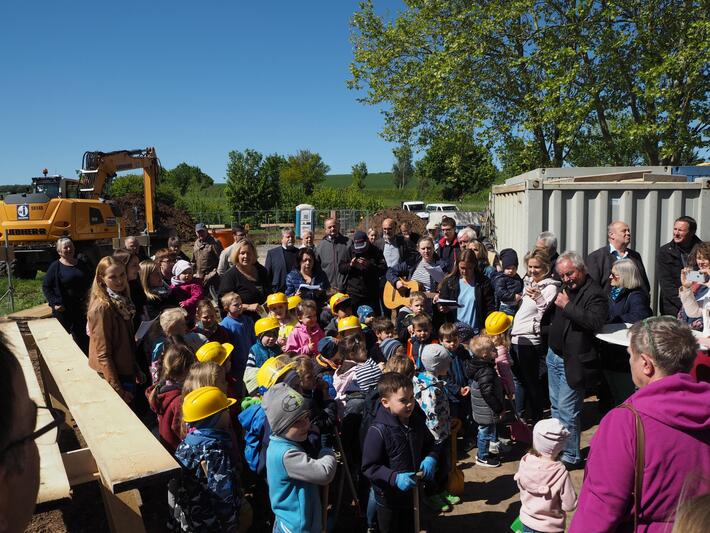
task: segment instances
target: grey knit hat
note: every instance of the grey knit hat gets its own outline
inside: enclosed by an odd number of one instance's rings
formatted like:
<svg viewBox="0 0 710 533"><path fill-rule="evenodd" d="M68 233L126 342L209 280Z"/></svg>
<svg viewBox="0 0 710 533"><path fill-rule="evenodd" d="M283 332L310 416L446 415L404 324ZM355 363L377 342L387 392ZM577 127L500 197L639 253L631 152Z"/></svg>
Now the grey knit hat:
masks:
<svg viewBox="0 0 710 533"><path fill-rule="evenodd" d="M282 435L296 422L308 414L303 396L285 383L277 383L270 388L263 397L261 405L265 412L273 434L278 436Z"/></svg>
<svg viewBox="0 0 710 533"><path fill-rule="evenodd" d="M426 371L436 374L448 371L451 364L451 357L448 351L442 346L438 344L429 344L423 348L421 356L421 361Z"/></svg>

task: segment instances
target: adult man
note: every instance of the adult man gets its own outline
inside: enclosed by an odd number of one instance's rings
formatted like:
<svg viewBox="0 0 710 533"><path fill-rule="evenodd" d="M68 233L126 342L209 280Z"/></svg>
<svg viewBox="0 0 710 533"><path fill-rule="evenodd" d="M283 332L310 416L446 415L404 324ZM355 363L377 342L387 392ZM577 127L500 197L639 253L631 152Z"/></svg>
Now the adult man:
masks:
<svg viewBox="0 0 710 533"><path fill-rule="evenodd" d="M316 255L322 269L328 277L331 288L338 290L342 289L344 280L344 276L339 273L339 264L346 254L348 243L347 238L340 233L340 226L335 218L328 218L325 222L325 237L320 241L316 247Z"/></svg>
<svg viewBox="0 0 710 533"><path fill-rule="evenodd" d="M357 311L359 305L369 305L375 311L379 309L380 286L379 279L385 275L387 267L382 251L370 243L364 231L356 231L350 244L347 249L345 254L340 263L339 270L345 279L343 289L351 298L353 311Z"/></svg>
<svg viewBox="0 0 710 533"><path fill-rule="evenodd" d="M129 236L124 239L124 248L137 255L141 261L149 259L148 255L146 253L140 245L138 237L134 236Z"/></svg>
<svg viewBox="0 0 710 533"><path fill-rule="evenodd" d="M546 252L550 260L550 264L554 266L559 256L557 251L558 241L556 235L549 231L543 231L538 236L535 244L535 248L543 250Z"/></svg>
<svg viewBox="0 0 710 533"><path fill-rule="evenodd" d="M265 263L265 267L270 280L271 280L273 292L285 292L286 286L286 277L288 273L296 267L298 250L294 245L295 234L293 230L289 228L284 228L281 233L281 245L268 251Z"/></svg>
<svg viewBox="0 0 710 533"><path fill-rule="evenodd" d="M394 266L400 262L408 261L414 257L416 253L415 248L412 243L401 235L396 234L397 226L395 220L388 218L382 221L382 237L375 240L374 246L382 251L388 267Z"/></svg>
<svg viewBox="0 0 710 533"><path fill-rule="evenodd" d="M192 263L195 277L202 279L203 287L206 292L212 287L216 289L219 285L219 277L217 270L220 254L222 250L221 244L210 235L208 234L206 225L203 223L198 223L195 227L197 238L194 243Z"/></svg>
<svg viewBox="0 0 710 533"><path fill-rule="evenodd" d="M438 243L440 238L439 226L440 225L433 221L429 221L426 226L427 236L431 238L434 243L435 252L438 253L439 247Z"/></svg>
<svg viewBox="0 0 710 533"><path fill-rule="evenodd" d="M629 226L624 221L615 221L608 225L608 245L594 251L589 254L586 261L589 276L604 289L607 294L611 291L610 275L612 266L616 261L626 258L632 260L638 269L645 289L650 293L650 284L640 254L628 247L631 241L631 234Z"/></svg>
<svg viewBox="0 0 710 533"><path fill-rule="evenodd" d="M465 227L458 232L457 239L459 246L460 250L465 250L472 241L477 240L477 234L473 229L469 227Z"/></svg>
<svg viewBox="0 0 710 533"><path fill-rule="evenodd" d="M450 217L444 216L441 221L441 232L443 235L439 242L439 258L447 264L447 271L451 271L460 253L460 248L458 240L456 238L456 222Z"/></svg>
<svg viewBox="0 0 710 533"><path fill-rule="evenodd" d="M557 272L566 288L557 295L549 330L547 364L552 417L559 419L571 434L565 446L561 459L569 470L583 465L580 450L581 420L581 409L584 397L585 384L597 359L595 332L603 326L607 318L608 300L606 295L587 273L586 267L581 256L575 252L568 251L559 256L556 266Z"/></svg>
<svg viewBox="0 0 710 533"><path fill-rule="evenodd" d="M688 258L693 247L702 241L696 236L697 222L690 216L680 216L674 223L672 240L661 247L657 253L657 276L660 287L660 307L662 315L677 316L681 306L678 291L681 283L680 278L680 271L688 265Z"/></svg>
<svg viewBox="0 0 710 533"><path fill-rule="evenodd" d="M413 247L416 247L416 245L421 236L417 233L411 230L411 224L405 221L400 224L400 232L402 236L405 240L410 242Z"/></svg>
<svg viewBox="0 0 710 533"><path fill-rule="evenodd" d="M233 265L231 262L231 257L236 243L247 237L247 230L242 225L236 224L232 224L232 231L234 242L220 253L217 270L218 275L221 276Z"/></svg>
<svg viewBox="0 0 710 533"><path fill-rule="evenodd" d="M7 348L4 339L0 338L0 425L0 532L19 533L24 531L33 514L39 486L40 458L34 435L37 418L37 406L29 397L27 386L19 363ZM50 429L56 428L57 423L53 422Z"/></svg>

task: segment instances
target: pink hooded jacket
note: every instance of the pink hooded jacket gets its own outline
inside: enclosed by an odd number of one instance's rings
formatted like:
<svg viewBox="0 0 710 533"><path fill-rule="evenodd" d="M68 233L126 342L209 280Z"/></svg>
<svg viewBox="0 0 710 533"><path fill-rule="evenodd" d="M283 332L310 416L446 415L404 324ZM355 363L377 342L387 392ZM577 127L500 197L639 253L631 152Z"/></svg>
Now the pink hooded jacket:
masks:
<svg viewBox="0 0 710 533"><path fill-rule="evenodd" d="M309 330L304 325L299 322L293 328L287 339L286 343L284 347L284 351L290 351L302 354L315 356L318 353L317 348L319 341L325 337L323 330L317 325ZM309 348L309 343L313 344L313 349Z"/></svg>
<svg viewBox="0 0 710 533"><path fill-rule="evenodd" d="M514 384L508 348L503 345L496 346L497 354L495 360L496 371L502 382L506 394L509 398L513 398L514 394Z"/></svg>
<svg viewBox="0 0 710 533"><path fill-rule="evenodd" d="M536 531L554 533L564 531L565 527L566 511L573 511L577 504L577 496L569 474L562 463L548 458L536 456L528 453L521 459L518 471L514 477L520 490L521 505L520 518L524 525Z"/></svg>

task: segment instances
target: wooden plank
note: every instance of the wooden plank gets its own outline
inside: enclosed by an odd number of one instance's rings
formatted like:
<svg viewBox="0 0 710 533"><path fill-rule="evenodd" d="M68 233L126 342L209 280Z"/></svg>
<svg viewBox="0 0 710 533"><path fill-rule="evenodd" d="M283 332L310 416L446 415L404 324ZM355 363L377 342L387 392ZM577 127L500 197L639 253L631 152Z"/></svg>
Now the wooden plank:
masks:
<svg viewBox="0 0 710 533"><path fill-rule="evenodd" d="M109 525L110 530L115 533L145 533L145 528L140 509L142 502L139 491L135 489L117 494L113 494L107 489L103 483L100 483L102 497Z"/></svg>
<svg viewBox="0 0 710 533"><path fill-rule="evenodd" d="M30 320L48 318L52 316L52 311L48 304L44 303L37 306L26 309L9 314L7 317L13 320Z"/></svg>
<svg viewBox="0 0 710 533"><path fill-rule="evenodd" d="M108 384L96 372L89 368L86 357L55 318L28 322L41 357L51 373L93 456L106 488L115 493L133 489L179 473L179 465Z"/></svg>
<svg viewBox="0 0 710 533"><path fill-rule="evenodd" d="M71 486L73 486L93 481L99 481L100 478L96 464L89 448L82 448L60 454Z"/></svg>
<svg viewBox="0 0 710 533"><path fill-rule="evenodd" d="M637 179L642 179L644 175L649 172L646 168L641 170L636 170L623 172L619 172L582 176L577 176L572 178L572 181L576 183L593 182L613 182Z"/></svg>
<svg viewBox="0 0 710 533"><path fill-rule="evenodd" d="M36 439L40 457L40 484L37 499L38 504L70 498L71 494L70 486L57 443L57 430L55 429ZM12 322L0 324L0 330L4 334L8 347L18 360L22 369L28 389L30 398L39 406L46 406L44 397L17 324ZM38 409L36 429L44 426L52 421L52 417L47 409Z"/></svg>

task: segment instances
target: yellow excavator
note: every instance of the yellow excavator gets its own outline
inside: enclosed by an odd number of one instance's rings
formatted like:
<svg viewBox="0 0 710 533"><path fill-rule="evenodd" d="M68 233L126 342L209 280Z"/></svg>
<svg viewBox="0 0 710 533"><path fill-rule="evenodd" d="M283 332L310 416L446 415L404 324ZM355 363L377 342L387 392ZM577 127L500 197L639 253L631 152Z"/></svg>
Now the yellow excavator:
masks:
<svg viewBox="0 0 710 533"><path fill-rule="evenodd" d="M0 202L0 245L12 247L15 257L8 262L14 275L21 278L34 278L38 270L46 271L49 264L57 257L55 243L60 237L69 237L74 241L78 254L93 266L101 257L111 252L113 239L121 236L122 219L121 214L113 203L105 199L106 190L118 172L135 169L143 169L146 222L145 234L154 234L156 230L156 210L155 191L159 177L160 165L154 148L150 147L145 149L108 152L91 151L84 154L78 180L68 179L61 176L48 176L45 169L44 176L32 179L32 192L6 195Z"/></svg>

